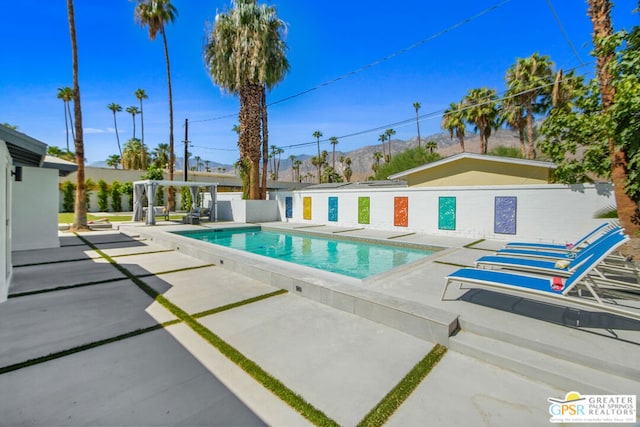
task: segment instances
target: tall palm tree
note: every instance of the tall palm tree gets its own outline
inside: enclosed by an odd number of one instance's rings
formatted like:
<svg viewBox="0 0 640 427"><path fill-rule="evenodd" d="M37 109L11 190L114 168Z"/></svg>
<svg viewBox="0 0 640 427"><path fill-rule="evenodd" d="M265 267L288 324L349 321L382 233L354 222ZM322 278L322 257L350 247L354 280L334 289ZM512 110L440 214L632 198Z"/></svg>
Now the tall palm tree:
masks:
<svg viewBox="0 0 640 427"><path fill-rule="evenodd" d="M338 143L338 138L334 136L333 136L329 138L329 140L332 146L332 167L334 170L335 172L335 158L336 146Z"/></svg>
<svg viewBox="0 0 640 427"><path fill-rule="evenodd" d="M126 108L126 112L130 113L132 115L133 123L133 136L132 138L136 139L136 131L135 116L140 113L140 110L135 106L131 106Z"/></svg>
<svg viewBox="0 0 640 427"><path fill-rule="evenodd" d="M527 154L526 141L527 118L525 114L525 110L518 96L512 95L509 90L507 93L500 106L499 119L501 122L506 123L508 127L518 131L518 135L520 147L520 153L522 158L526 158Z"/></svg>
<svg viewBox="0 0 640 427"><path fill-rule="evenodd" d="M394 129L390 128L391 129L386 129L385 134L387 135L388 139L388 147L389 145L388 153L388 157L386 160L387 163L391 162L392 158L392 147L391 136L397 133Z"/></svg>
<svg viewBox="0 0 640 427"><path fill-rule="evenodd" d="M416 112L416 121L418 137L418 147L422 146L421 145L420 127L419 124L419 110L421 107L421 103L419 102L414 102L413 106Z"/></svg>
<svg viewBox="0 0 640 427"><path fill-rule="evenodd" d="M144 128L143 107L143 99L148 99L148 95L146 93L144 89L138 88L134 93L135 97L139 100L140 106L140 110L141 132L141 141L143 145L144 143Z"/></svg>
<svg viewBox="0 0 640 427"><path fill-rule="evenodd" d="M122 111L122 107L119 104L113 103L110 104L106 107L113 112L114 123L114 127L116 135L118 148L120 155L121 158L122 156L122 151L119 138L116 119L116 113Z"/></svg>
<svg viewBox="0 0 640 427"><path fill-rule="evenodd" d="M73 98L73 92L72 88L68 87L58 88L57 98L63 100L63 106L65 117L66 139L66 145L67 151L70 151L69 146L69 122L70 120L72 135L75 140L75 137L73 127L73 122L71 116L70 105L69 105Z"/></svg>
<svg viewBox="0 0 640 427"><path fill-rule="evenodd" d="M381 153L382 158L383 158L387 157L385 155L386 149L385 142L386 142L388 138L386 134L387 133L384 133L379 135L378 139L381 143L382 150Z"/></svg>
<svg viewBox="0 0 640 427"><path fill-rule="evenodd" d="M177 9L171 4L171 0L138 0L135 10L135 20L143 27L148 27L148 31L149 37L152 41L156 39L157 34L160 33L163 40L166 67L168 90L169 112L169 180L174 180L174 167L175 161L173 127L173 119L172 92L170 66L168 47L166 35L166 24L174 22L177 15ZM170 211L175 209L175 201L174 188L170 186L167 201L167 206Z"/></svg>
<svg viewBox="0 0 640 427"><path fill-rule="evenodd" d="M296 159L295 155L292 154L288 156L291 164L291 179L293 183L295 180L294 171L295 173L294 162Z"/></svg>
<svg viewBox="0 0 640 427"><path fill-rule="evenodd" d="M497 97L495 89L483 88L470 89L464 99L465 109L465 117L468 122L474 125L480 136L481 148L481 154L486 154L488 149L488 140L491 135L493 129L498 128L498 118L499 112L497 106Z"/></svg>
<svg viewBox="0 0 640 427"><path fill-rule="evenodd" d="M289 64L285 56L286 46L284 39L286 28L285 23L277 17L276 8L265 5L258 5L255 0L238 0L233 3L234 7L228 13L219 13L216 17L214 27L208 36L204 51L205 64L214 82L226 91L239 96L240 104L239 119L240 123L239 148L241 160L250 164L249 195L250 199L258 199L265 193L260 191L260 160L268 150L268 135L266 99L266 90L270 90L283 79L289 68Z"/></svg>
<svg viewBox="0 0 640 427"><path fill-rule="evenodd" d="M76 174L76 191L74 207L74 222L70 229L72 231L80 231L88 229L87 222L87 207L85 198L86 194L85 180L84 151L82 120L81 103L78 73L78 53L76 36L75 19L73 0L67 0L67 7L71 44L72 55L73 93L75 128L74 146L75 148L75 162L78 168Z"/></svg>
<svg viewBox="0 0 640 427"><path fill-rule="evenodd" d="M319 184L321 181L321 176L320 178L321 172L321 165L319 161L321 157L320 148L320 139L323 135L323 133L319 130L315 130L312 137L316 138L317 142L317 146L318 156L317 155L318 162L316 163L317 169L317 178Z"/></svg>
<svg viewBox="0 0 640 427"><path fill-rule="evenodd" d="M612 69L611 65L615 60L615 51L611 47L611 43L606 41L613 35L613 27L611 19L611 10L613 6L610 0L588 0L588 14L592 22L593 30L593 44L595 48L594 52L596 57L596 74L600 85L600 89L602 113L605 114L613 104L616 92L613 82ZM625 148L616 143L613 137L609 137L609 154L611 158L611 178L613 182L616 205L621 224L628 235L636 235L639 225L637 220L638 214L638 204L626 193L625 188L629 178L628 170L629 160Z"/></svg>
<svg viewBox="0 0 640 427"><path fill-rule="evenodd" d="M526 114L526 119L528 143L528 159L535 159L536 155L534 141L534 131L533 127L534 117L534 113L541 113L546 111L550 106L550 99L554 78L551 61L548 56L541 56L535 52L533 55L527 58L518 58L515 64L507 70L506 76L507 90L515 96L512 100L520 103Z"/></svg>
<svg viewBox="0 0 640 427"><path fill-rule="evenodd" d="M449 131L450 137L453 140L454 134L458 138L462 152L465 152L465 147L464 143L466 127L465 122L465 115L463 103L462 101L458 103L451 103L444 113L441 124L442 128Z"/></svg>

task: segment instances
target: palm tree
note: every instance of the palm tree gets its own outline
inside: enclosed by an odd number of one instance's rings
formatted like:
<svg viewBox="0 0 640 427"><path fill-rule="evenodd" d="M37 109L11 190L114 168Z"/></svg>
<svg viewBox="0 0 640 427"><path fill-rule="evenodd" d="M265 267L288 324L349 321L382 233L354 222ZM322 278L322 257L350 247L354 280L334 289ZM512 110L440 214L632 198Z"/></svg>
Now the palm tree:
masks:
<svg viewBox="0 0 640 427"><path fill-rule="evenodd" d="M548 110L550 106L550 98L554 76L552 70L552 65L549 56L541 56L535 52L533 55L527 58L518 58L515 64L507 70L506 79L508 89L513 95L517 94L516 99L521 102L522 107L526 112L526 116L528 143L528 159L535 159L536 155L534 143L534 132L533 127L534 117L534 113L542 113Z"/></svg>
<svg viewBox="0 0 640 427"><path fill-rule="evenodd" d="M317 139L317 148L318 154L317 159L320 159L321 155L320 150L320 139L323 135L323 134L320 130L316 130L313 134L313 137ZM317 163L317 179L319 184L321 182L320 178L321 170L320 171L321 166L320 163Z"/></svg>
<svg viewBox="0 0 640 427"><path fill-rule="evenodd" d="M425 148L429 150L430 154L433 154L433 150L436 149L437 149L437 143L433 141L430 141L425 144Z"/></svg>
<svg viewBox="0 0 640 427"><path fill-rule="evenodd" d="M420 129L419 124L419 110L421 107L421 106L420 102L414 102L413 106L416 112L416 121L418 137L418 147L422 146L421 145Z"/></svg>
<svg viewBox="0 0 640 427"><path fill-rule="evenodd" d="M122 151L119 139L119 134L118 134L116 118L116 113L122 111L122 107L119 104L113 103L110 104L106 107L113 112L114 123L114 127L116 135L118 148L120 155L121 158L122 156Z"/></svg>
<svg viewBox="0 0 640 427"><path fill-rule="evenodd" d="M143 109L143 99L148 99L148 95L146 93L144 89L143 89L138 88L134 93L135 97L139 100L140 104L140 109L141 131L141 141L143 145L144 143L144 130Z"/></svg>
<svg viewBox="0 0 640 427"><path fill-rule="evenodd" d="M500 110L500 120L506 123L511 128L517 130L519 135L520 151L522 158L526 158L526 140L525 133L527 126L527 117L525 116L525 112L521 102L517 95L510 96L510 92L508 90L507 95L502 102Z"/></svg>
<svg viewBox="0 0 640 427"><path fill-rule="evenodd" d="M292 154L288 156L291 164L291 179L293 183L295 180L294 171L295 173L294 162L296 160L295 155Z"/></svg>
<svg viewBox="0 0 640 427"><path fill-rule="evenodd" d="M140 113L140 110L135 106L129 106L131 107L127 107L126 112L130 113L132 115L133 123L133 136L134 140L136 138L135 133L136 135L135 116Z"/></svg>
<svg viewBox="0 0 640 427"><path fill-rule="evenodd" d="M199 156L195 156L194 159L196 162L196 169L194 170L199 171L200 169L201 162L201 157Z"/></svg>
<svg viewBox="0 0 640 427"><path fill-rule="evenodd" d="M75 162L78 168L76 174L76 191L74 209L74 222L70 229L72 231L79 231L88 230L87 221L87 214L85 182L84 153L84 149L81 106L80 99L80 92L78 74L78 55L73 0L67 0L67 8L71 42L73 78L73 96L74 108L75 130L74 144L75 150Z"/></svg>
<svg viewBox="0 0 640 427"><path fill-rule="evenodd" d="M385 155L386 149L385 142L386 142L388 138L386 134L387 133L384 133L379 135L378 140L379 141L381 142L382 150L381 154L382 158L383 158L387 157Z"/></svg>
<svg viewBox="0 0 640 427"><path fill-rule="evenodd" d="M257 199L267 193L260 191L260 178L259 161L268 151L268 138L266 90L270 90L283 79L290 66L285 55L286 45L283 39L286 29L285 23L277 17L276 8L265 5L258 5L255 0L236 0L233 8L227 13L220 13L216 16L214 28L208 36L204 54L207 68L214 82L227 91L240 97L239 119L240 123L239 148L241 160L250 164L249 195L250 199ZM266 177L263 173L263 184Z"/></svg>
<svg viewBox="0 0 640 427"><path fill-rule="evenodd" d="M165 143L161 143L153 150L153 162L155 167L162 169L168 168L169 156L169 144Z"/></svg>
<svg viewBox="0 0 640 427"><path fill-rule="evenodd" d="M346 166L343 171L344 176L346 181L349 182L352 176L352 171L351 167L352 161L350 157L346 157L344 161Z"/></svg>
<svg viewBox="0 0 640 427"><path fill-rule="evenodd" d="M148 152L145 146L142 144L140 139L136 138L132 138L125 144L123 154L122 161L123 169L138 170L145 170L149 167L150 160Z"/></svg>
<svg viewBox="0 0 640 427"><path fill-rule="evenodd" d="M373 154L375 164L372 167L373 171L376 172L378 171L380 165L380 161L383 157L383 154L380 152L375 151Z"/></svg>
<svg viewBox="0 0 640 427"><path fill-rule="evenodd" d="M69 146L69 122L70 120L72 135L75 140L75 138L73 127L73 122L71 119L70 103L73 98L73 92L72 88L68 87L64 87L62 88L58 88L57 98L63 100L63 107L65 115L66 141L67 151L70 151Z"/></svg>
<svg viewBox="0 0 640 427"><path fill-rule="evenodd" d="M135 10L135 20L143 27L148 26L149 37L153 42L159 32L163 40L168 88L169 112L169 180L174 180L174 167L175 159L174 148L173 123L172 90L170 72L170 65L165 26L169 22L173 23L177 14L177 9L172 5L170 0L138 0ZM175 202L174 197L174 188L170 186L167 201L167 206L170 211L174 209Z"/></svg>
<svg viewBox="0 0 640 427"><path fill-rule="evenodd" d="M205 170L207 173L211 172L210 163L209 159L204 161L205 166Z"/></svg>
<svg viewBox="0 0 640 427"><path fill-rule="evenodd" d="M302 161L301 161L297 159L293 161L293 167L292 167L296 172L296 179L294 179L294 181L301 182L300 171L300 166L302 165Z"/></svg>
<svg viewBox="0 0 640 427"><path fill-rule="evenodd" d="M335 148L338 143L338 138L334 136L333 136L329 138L330 144L331 142L333 152L332 155L332 167L335 171L335 152L336 148Z"/></svg>
<svg viewBox="0 0 640 427"><path fill-rule="evenodd" d="M613 84L612 65L615 60L615 51L612 47L610 39L613 34L613 27L611 19L612 4L610 0L588 0L588 14L592 22L593 30L593 44L595 48L594 53L597 60L596 65L596 73L600 88L602 114L606 114L609 109L614 103L614 98L616 94L616 90ZM636 236L638 229L638 204L624 191L629 180L628 170L629 164L626 148L616 143L614 138L610 137L608 141L611 164L611 178L613 182L616 205L621 224L629 236Z"/></svg>
<svg viewBox="0 0 640 427"><path fill-rule="evenodd" d="M391 162L392 158L392 147L391 136L397 133L394 129L390 128L391 129L386 129L385 134L387 135L388 139L389 150L388 151L388 157L386 160L387 163Z"/></svg>
<svg viewBox="0 0 640 427"><path fill-rule="evenodd" d="M497 97L495 89L483 88L470 89L464 99L465 113L465 117L468 122L474 125L480 136L481 147L480 148L481 154L486 154L488 147L488 140L491 135L492 130L498 128L498 116L499 112L497 106Z"/></svg>
<svg viewBox="0 0 640 427"><path fill-rule="evenodd" d="M122 159L120 155L116 154L113 154L108 157L106 161L107 165L113 167L117 170L118 168L118 164L120 164Z"/></svg>
<svg viewBox="0 0 640 427"><path fill-rule="evenodd" d="M463 102L458 103L451 103L444 113L441 124L442 128L449 131L450 137L453 140L454 134L458 138L462 152L465 152L465 147L464 142L466 129L464 115L465 116Z"/></svg>

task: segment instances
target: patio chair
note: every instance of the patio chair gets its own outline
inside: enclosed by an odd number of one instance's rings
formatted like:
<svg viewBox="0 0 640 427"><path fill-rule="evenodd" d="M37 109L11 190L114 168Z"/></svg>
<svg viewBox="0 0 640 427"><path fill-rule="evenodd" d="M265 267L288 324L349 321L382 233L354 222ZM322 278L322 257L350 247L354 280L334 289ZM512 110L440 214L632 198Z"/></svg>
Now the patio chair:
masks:
<svg viewBox="0 0 640 427"><path fill-rule="evenodd" d="M518 257L500 256L494 255L488 256L484 256L475 261L475 266L481 268L501 267L505 269L522 271L526 272L547 274L568 277L584 262L595 253L601 253L605 254L605 258L625 242L629 240L621 230L615 230L604 237L589 245L577 253L574 258L564 259L547 259ZM600 274L604 279L604 274L600 272ZM599 266L593 267L596 271ZM605 263L605 259L601 263Z"/></svg>
<svg viewBox="0 0 640 427"><path fill-rule="evenodd" d="M579 265L569 277L565 278L557 276L544 276L494 270L470 268L463 268L456 271L447 276L441 300L451 300L445 298L450 285L455 282L460 284L460 290L466 284L474 288L486 288L518 294L532 295L553 300L562 304L584 306L635 319L640 320L640 304L629 295L629 300L634 302L624 304L625 295L615 294L616 298L605 295L608 289L602 289L589 273L607 256L608 251L602 247L593 252L586 260Z"/></svg>
<svg viewBox="0 0 640 427"><path fill-rule="evenodd" d="M551 244L527 242L510 242L505 245L505 248L514 249L516 248L528 250L559 251L564 252L571 251L571 252L579 250L585 246L589 245L589 240L613 228L617 228L617 224L610 222L605 222L600 225L573 243L563 244Z"/></svg>
<svg viewBox="0 0 640 427"><path fill-rule="evenodd" d="M577 250L551 251L528 249L503 248L496 251L495 255L498 256L521 257L530 258L552 260L569 260L575 258L580 252L591 245L595 244L611 235L611 234L621 232L622 230L619 226L615 226L608 229L594 240L588 245Z"/></svg>

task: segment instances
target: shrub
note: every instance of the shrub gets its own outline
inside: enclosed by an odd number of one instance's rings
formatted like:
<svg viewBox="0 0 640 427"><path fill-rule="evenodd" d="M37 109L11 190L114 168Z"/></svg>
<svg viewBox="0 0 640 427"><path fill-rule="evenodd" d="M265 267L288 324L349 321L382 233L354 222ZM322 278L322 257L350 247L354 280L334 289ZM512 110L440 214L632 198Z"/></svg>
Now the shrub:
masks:
<svg viewBox="0 0 640 427"><path fill-rule="evenodd" d="M63 193L63 201L62 208L63 212L74 212L75 192L75 188L76 188L75 184L70 181L66 181L61 184L61 189Z"/></svg>
<svg viewBox="0 0 640 427"><path fill-rule="evenodd" d="M121 187L121 191L122 193L127 195L128 205L125 210L133 210L133 183L129 181L124 183L123 183Z"/></svg>
<svg viewBox="0 0 640 427"><path fill-rule="evenodd" d="M191 194L189 188L190 187L182 187L181 190L181 202L182 210L184 210L188 211L191 209L192 201Z"/></svg>
<svg viewBox="0 0 640 427"><path fill-rule="evenodd" d="M114 181L111 185L111 189L112 207L113 211L118 212L122 211L121 185L118 181Z"/></svg>
<svg viewBox="0 0 640 427"><path fill-rule="evenodd" d="M109 209L109 201L108 203L109 195L109 186L104 180L100 179L98 182L98 198L97 196L98 210L101 212L107 212Z"/></svg>

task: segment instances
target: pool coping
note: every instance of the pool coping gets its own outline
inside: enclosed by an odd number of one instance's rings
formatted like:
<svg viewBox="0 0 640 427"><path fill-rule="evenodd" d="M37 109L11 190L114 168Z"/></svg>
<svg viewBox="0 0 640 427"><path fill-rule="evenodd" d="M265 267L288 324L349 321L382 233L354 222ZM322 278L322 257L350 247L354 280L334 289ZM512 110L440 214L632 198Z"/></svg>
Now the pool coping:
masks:
<svg viewBox="0 0 640 427"><path fill-rule="evenodd" d="M177 225L158 228L152 227L126 227L123 231L133 232L154 243L171 249L248 277L335 308L393 328L427 341L449 346L449 337L459 329L459 315L442 309L380 293L364 288L362 280L241 251L197 240L174 233L173 231L202 230L202 226L187 226ZM263 224L214 223L208 224L209 228L236 228L253 227ZM373 276L378 280L402 273L403 266L388 272Z"/></svg>

